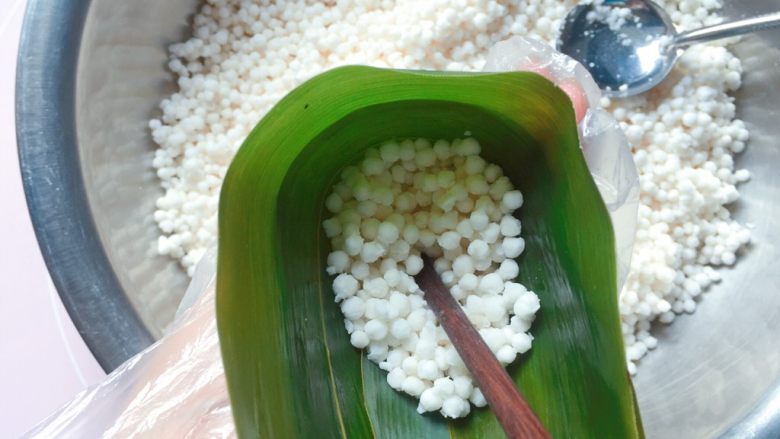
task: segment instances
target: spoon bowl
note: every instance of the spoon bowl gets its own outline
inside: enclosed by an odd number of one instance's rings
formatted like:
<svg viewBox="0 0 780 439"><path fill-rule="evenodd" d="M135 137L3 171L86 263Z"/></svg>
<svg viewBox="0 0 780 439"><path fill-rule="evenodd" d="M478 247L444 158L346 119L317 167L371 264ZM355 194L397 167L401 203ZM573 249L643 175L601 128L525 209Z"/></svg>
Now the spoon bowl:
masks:
<svg viewBox="0 0 780 439"><path fill-rule="evenodd" d="M639 94L649 90L663 81L687 46L695 43L730 37L780 26L780 13L773 13L685 32L677 33L669 16L660 6L649 0L595 0L589 3L578 5L568 13L564 20L556 48L585 66L605 95L612 97L624 97Z"/></svg>
<svg viewBox="0 0 780 439"><path fill-rule="evenodd" d="M639 94L652 88L662 81L670 71L680 53L671 46L675 33L671 19L665 11L653 2L637 1L626 1L615 7L606 5L584 4L577 6L566 16L557 44L557 49L583 64L593 77L595 81L607 96L619 97Z"/></svg>

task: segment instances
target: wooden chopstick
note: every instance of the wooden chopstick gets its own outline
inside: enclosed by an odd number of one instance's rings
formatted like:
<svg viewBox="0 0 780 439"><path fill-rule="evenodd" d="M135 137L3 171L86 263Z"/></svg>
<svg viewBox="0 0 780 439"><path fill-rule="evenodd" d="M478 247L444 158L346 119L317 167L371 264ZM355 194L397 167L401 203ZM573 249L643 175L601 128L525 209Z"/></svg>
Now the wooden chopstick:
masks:
<svg viewBox="0 0 780 439"><path fill-rule="evenodd" d="M424 297L470 372L505 432L510 439L526 439L551 438L548 433L519 391L510 377L469 320L462 308L443 283L434 268L432 260L426 255L422 255L425 266L415 278L418 285L424 292Z"/></svg>

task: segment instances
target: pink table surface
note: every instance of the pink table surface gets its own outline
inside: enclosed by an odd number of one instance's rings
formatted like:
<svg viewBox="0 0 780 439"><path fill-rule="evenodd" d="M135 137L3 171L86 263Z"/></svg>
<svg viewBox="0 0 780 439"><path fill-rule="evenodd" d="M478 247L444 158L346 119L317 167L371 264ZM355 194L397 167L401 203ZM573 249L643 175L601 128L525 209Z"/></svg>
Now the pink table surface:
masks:
<svg viewBox="0 0 780 439"><path fill-rule="evenodd" d="M14 438L25 432L86 387L102 379L104 374L76 331L51 282L37 244L25 202L17 157L14 118L14 87L17 49L26 0L0 0L0 205L3 213L0 217L0 438Z"/></svg>

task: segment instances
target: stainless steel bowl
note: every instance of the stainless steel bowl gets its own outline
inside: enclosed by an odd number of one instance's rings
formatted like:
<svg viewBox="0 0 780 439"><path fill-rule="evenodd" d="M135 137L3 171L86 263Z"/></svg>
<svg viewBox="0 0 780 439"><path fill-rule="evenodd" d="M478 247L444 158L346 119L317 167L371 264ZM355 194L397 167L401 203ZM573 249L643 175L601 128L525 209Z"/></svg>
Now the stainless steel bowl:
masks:
<svg viewBox="0 0 780 439"><path fill-rule="evenodd" d="M161 98L174 90L166 64L166 45L186 38L189 20L198 0L30 0L21 43L17 83L17 121L20 156L28 203L43 254L62 299L89 347L106 370L110 370L152 342L171 318L188 280L172 261L155 255L157 231L151 215L160 190L150 164L154 148L146 127ZM745 67L744 86L736 96L741 117L749 124L752 136L749 148L738 160L738 165L752 170L754 179L742 187L743 198L734 207L735 217L754 226L755 244L743 254L736 268L724 270L724 280L705 295L695 316L681 316L672 326L655 329L661 346L642 361L635 381L648 438L702 438L720 436L774 438L780 436L780 254L780 208L776 202L780 195L780 118L780 32L769 32L746 38L734 47ZM732 18L780 9L779 0L728 1L723 11Z"/></svg>

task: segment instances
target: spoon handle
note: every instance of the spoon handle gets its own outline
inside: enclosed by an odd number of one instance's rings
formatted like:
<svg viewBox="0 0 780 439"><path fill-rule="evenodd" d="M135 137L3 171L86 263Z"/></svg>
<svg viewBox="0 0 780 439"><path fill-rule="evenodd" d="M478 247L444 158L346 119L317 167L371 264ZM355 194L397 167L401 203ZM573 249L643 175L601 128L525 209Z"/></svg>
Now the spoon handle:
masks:
<svg viewBox="0 0 780 439"><path fill-rule="evenodd" d="M677 47L684 47L693 44L745 34L773 28L780 27L780 12L775 12L750 18L706 27L678 34L675 38L673 45Z"/></svg>

